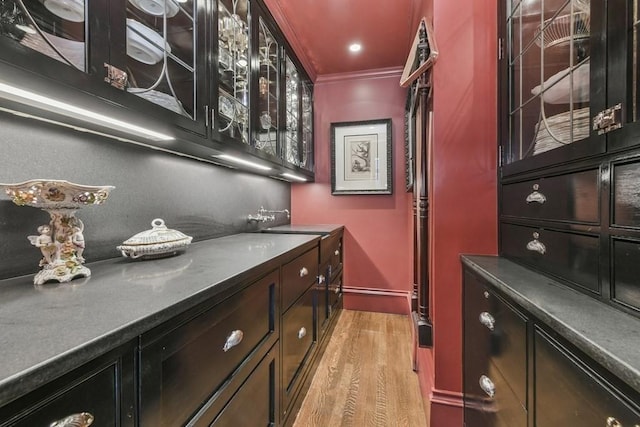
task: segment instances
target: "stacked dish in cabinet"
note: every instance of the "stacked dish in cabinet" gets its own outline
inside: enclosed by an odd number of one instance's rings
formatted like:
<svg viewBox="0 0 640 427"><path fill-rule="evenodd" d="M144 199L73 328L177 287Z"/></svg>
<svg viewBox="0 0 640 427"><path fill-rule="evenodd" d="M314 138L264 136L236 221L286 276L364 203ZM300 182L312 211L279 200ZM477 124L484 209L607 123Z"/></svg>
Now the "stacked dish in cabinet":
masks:
<svg viewBox="0 0 640 427"><path fill-rule="evenodd" d="M195 1L159 0L129 0L127 9L126 30L126 52L128 57L127 68L128 85L127 91L165 108L188 117L195 118L195 95L196 53L194 36L197 23L194 17Z"/></svg>
<svg viewBox="0 0 640 427"><path fill-rule="evenodd" d="M0 34L11 38L19 42L22 46L32 49L82 71L86 71L86 38L84 26L85 22L85 2L81 0L50 0L34 1L8 0L0 3Z"/></svg>
<svg viewBox="0 0 640 427"><path fill-rule="evenodd" d="M556 63L568 65L544 80L531 90L531 94L540 98L540 118L535 127L535 140L533 155L558 148L589 136L589 69L588 44L590 28L590 13L588 0L572 0L556 15L543 21L540 25L535 40L541 51L542 76L556 69ZM553 105L561 105L564 111L548 116L548 110L553 111Z"/></svg>
<svg viewBox="0 0 640 427"><path fill-rule="evenodd" d="M514 36L511 42L510 56L511 94L511 137L520 148L511 154L515 160L549 151L588 137L590 116L590 29L591 25L589 0L570 0L561 2L521 2L509 20Z"/></svg>

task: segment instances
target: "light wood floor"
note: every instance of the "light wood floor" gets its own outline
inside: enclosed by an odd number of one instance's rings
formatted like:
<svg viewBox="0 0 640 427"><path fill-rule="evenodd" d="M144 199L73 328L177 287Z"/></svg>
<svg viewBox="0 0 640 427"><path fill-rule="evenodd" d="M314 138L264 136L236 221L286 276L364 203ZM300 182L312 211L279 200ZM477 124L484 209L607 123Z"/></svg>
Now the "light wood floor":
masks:
<svg viewBox="0 0 640 427"><path fill-rule="evenodd" d="M294 427L328 427L341 426L420 427L427 426L417 375L412 369L411 354L411 327L407 316L343 310L295 422Z"/></svg>

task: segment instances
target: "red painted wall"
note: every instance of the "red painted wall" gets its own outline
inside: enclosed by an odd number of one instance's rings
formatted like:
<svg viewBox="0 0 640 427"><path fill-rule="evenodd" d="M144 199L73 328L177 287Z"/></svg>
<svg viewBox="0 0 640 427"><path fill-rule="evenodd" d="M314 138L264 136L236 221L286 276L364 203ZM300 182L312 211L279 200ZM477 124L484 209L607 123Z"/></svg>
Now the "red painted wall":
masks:
<svg viewBox="0 0 640 427"><path fill-rule="evenodd" d="M497 254L497 0L423 0L421 6L411 18L416 24L423 15L432 18L439 55L433 71L434 95L434 137L431 156L430 203L430 262L432 297L431 315L434 326L434 347L418 352L418 366L421 386L430 403L428 410L431 427L462 427L461 393L462 381L461 253ZM404 192L404 160L401 142L405 92L398 87L398 77L366 77L344 76L337 80L330 76L320 76L315 86L316 166L316 183L292 186L292 223L344 223L347 228L345 239L345 286L410 291L413 279L411 195ZM330 122L392 117L394 133L394 196L330 196Z"/></svg>
<svg viewBox="0 0 640 427"><path fill-rule="evenodd" d="M344 286L348 288L366 288L387 291L386 295L368 298L349 293L345 293L345 307L392 312L398 312L400 303L403 314L407 309L406 298L399 297L401 292L407 294L412 288L412 243L409 239L411 223L411 194L405 192L404 158L404 108L407 90L399 87L400 69L385 69L370 73L319 76L314 86L316 183L292 185L292 224L317 223L343 223L346 229L344 241ZM379 119L392 118L393 156L393 195L331 195L330 142L330 123L338 122Z"/></svg>
<svg viewBox="0 0 640 427"><path fill-rule="evenodd" d="M431 365L420 371L420 375L433 375L433 388L431 392L431 426L461 426L462 350L461 283L462 279L459 255L463 253L497 254L497 0L462 0L455 2L444 0L433 0L433 18L436 40L440 54L433 70L434 96L434 134L431 163L430 214L431 256L430 265L433 303L431 309L434 326L434 345L431 359L426 352L420 355L420 360Z"/></svg>

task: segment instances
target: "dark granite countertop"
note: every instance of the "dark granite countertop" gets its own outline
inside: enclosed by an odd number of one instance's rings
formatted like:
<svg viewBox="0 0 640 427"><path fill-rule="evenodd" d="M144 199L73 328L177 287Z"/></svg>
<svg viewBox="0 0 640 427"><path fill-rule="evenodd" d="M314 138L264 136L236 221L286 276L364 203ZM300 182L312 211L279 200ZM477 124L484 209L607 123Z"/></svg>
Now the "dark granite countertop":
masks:
<svg viewBox="0 0 640 427"><path fill-rule="evenodd" d="M319 234L321 235L330 234L340 229L344 228L344 226L339 224L322 224L300 225L293 225L289 224L274 227L270 227L262 230L262 232L269 233L278 233L301 234Z"/></svg>
<svg viewBox="0 0 640 427"><path fill-rule="evenodd" d="M545 276L532 271L504 258L492 256L462 256L462 262L533 315L545 323L585 353L640 393L640 319L565 286Z"/></svg>
<svg viewBox="0 0 640 427"><path fill-rule="evenodd" d="M0 281L0 404L6 403L90 360L125 343L176 315L204 301L233 292L232 287L247 284L258 277L266 267L288 260L296 248L317 245L320 236L285 234L246 233L194 243L183 253L170 258L141 261L119 258L88 264L93 276L87 278L80 278L64 284L51 283L35 286L31 275Z"/></svg>

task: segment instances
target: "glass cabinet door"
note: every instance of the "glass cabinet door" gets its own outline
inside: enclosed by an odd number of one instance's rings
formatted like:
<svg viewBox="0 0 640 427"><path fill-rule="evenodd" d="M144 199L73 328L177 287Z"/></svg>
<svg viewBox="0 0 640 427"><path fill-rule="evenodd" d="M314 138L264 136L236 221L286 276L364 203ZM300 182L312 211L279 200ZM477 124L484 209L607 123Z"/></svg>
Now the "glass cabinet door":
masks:
<svg viewBox="0 0 640 427"><path fill-rule="evenodd" d="M127 84L126 91L184 117L195 120L197 108L196 98L197 68L197 58L196 39L197 35L196 0L128 0L126 12L126 64Z"/></svg>
<svg viewBox="0 0 640 427"><path fill-rule="evenodd" d="M258 66L258 98L254 104L258 118L253 133L254 146L264 152L274 156L278 155L279 126L280 120L279 114L280 108L279 96L280 84L280 65L279 60L280 46L262 17L259 17L258 22L257 50Z"/></svg>
<svg viewBox="0 0 640 427"><path fill-rule="evenodd" d="M248 0L218 0L218 94L217 129L219 133L233 139L249 144L249 93L250 61L249 50L250 46L249 5Z"/></svg>
<svg viewBox="0 0 640 427"><path fill-rule="evenodd" d="M615 150L640 144L640 4L639 0L610 0L608 4L608 20L610 27L607 37L608 67L608 94L606 106L609 110L613 119L607 134L609 149Z"/></svg>
<svg viewBox="0 0 640 427"><path fill-rule="evenodd" d="M302 84L302 128L301 149L302 153L301 164L300 166L308 170L313 170L314 161L313 156L314 145L313 136L313 110L312 85L310 81L305 80Z"/></svg>
<svg viewBox="0 0 640 427"><path fill-rule="evenodd" d="M2 0L0 4L0 35L3 40L0 49L8 54L12 42L20 45L20 50L26 48L59 62L84 73L88 71L87 58L89 40L85 18L87 14L87 8L83 0ZM13 63L14 58L4 58Z"/></svg>
<svg viewBox="0 0 640 427"><path fill-rule="evenodd" d="M596 76L590 71L594 69L591 59L591 13L590 0L508 0L507 5L507 51L509 86L508 96L509 134L503 159L506 164L569 146L576 147L575 143L588 139L591 134L591 96L604 86L603 74ZM603 144L598 150L604 150Z"/></svg>
<svg viewBox="0 0 640 427"><path fill-rule="evenodd" d="M299 97L300 87L300 79L298 71L291 59L287 55L285 67L286 68L285 81L285 87L286 125L284 151L283 156L285 161L294 165L300 166L301 162L298 148L300 131L300 101Z"/></svg>

